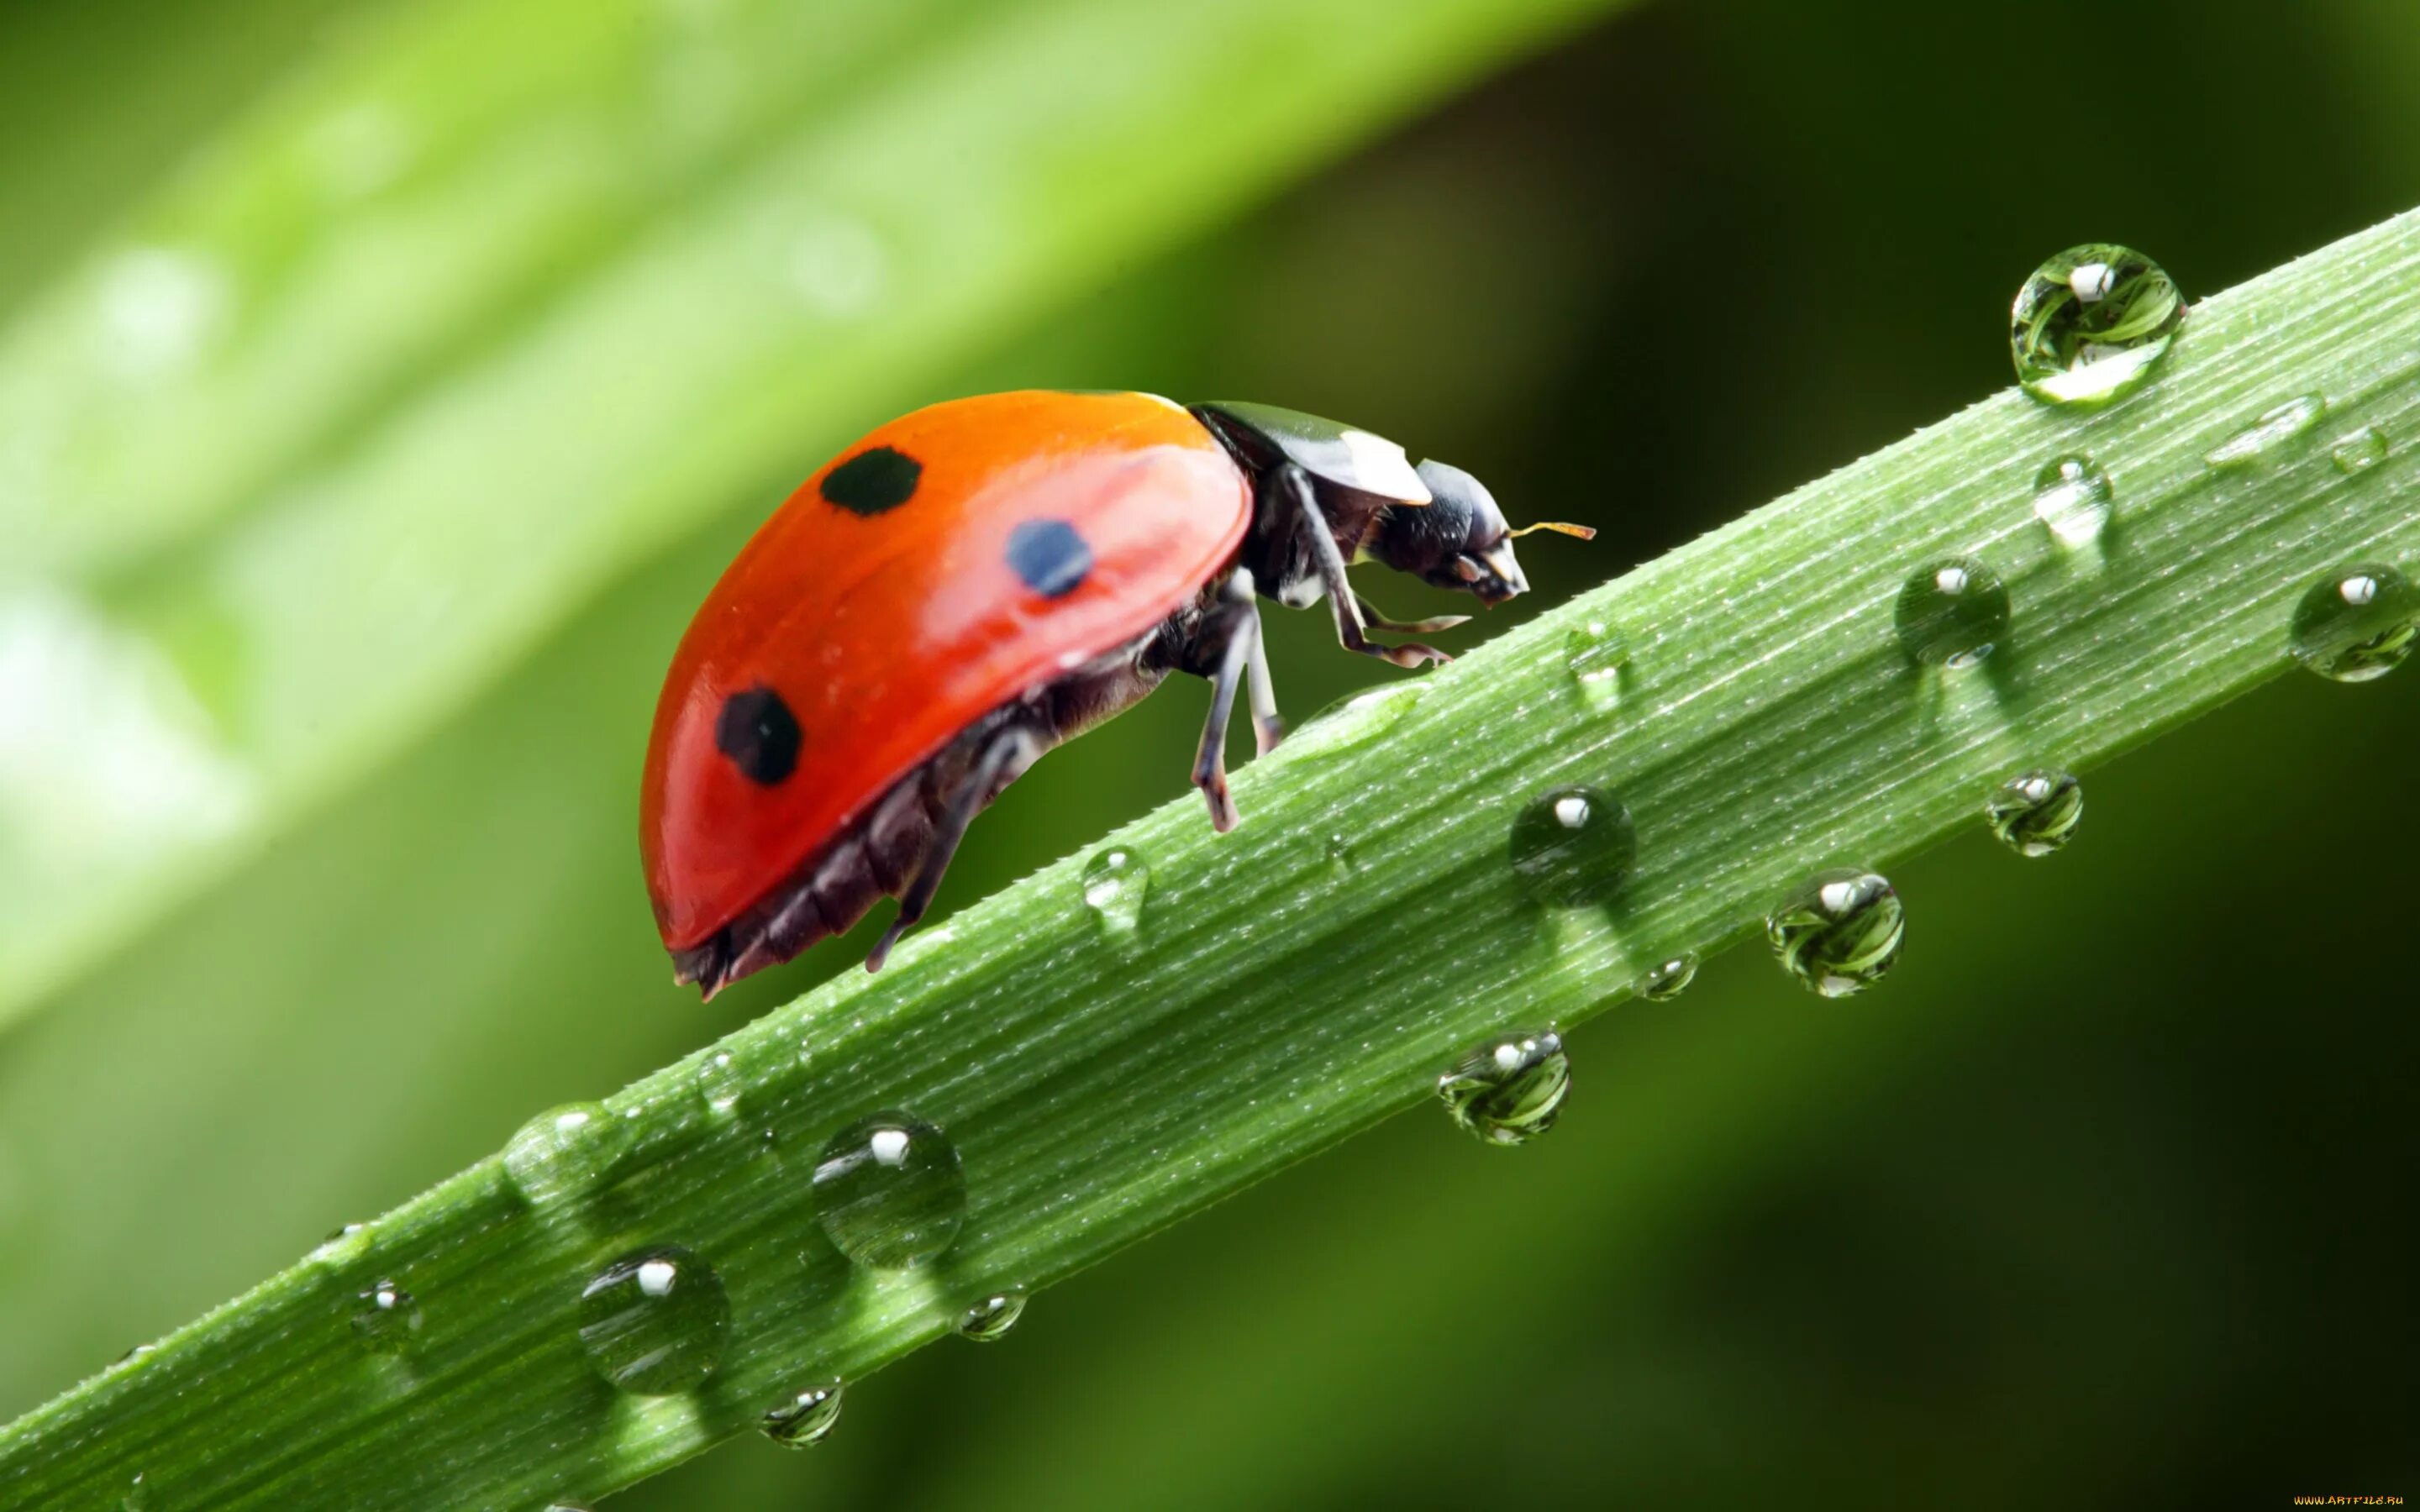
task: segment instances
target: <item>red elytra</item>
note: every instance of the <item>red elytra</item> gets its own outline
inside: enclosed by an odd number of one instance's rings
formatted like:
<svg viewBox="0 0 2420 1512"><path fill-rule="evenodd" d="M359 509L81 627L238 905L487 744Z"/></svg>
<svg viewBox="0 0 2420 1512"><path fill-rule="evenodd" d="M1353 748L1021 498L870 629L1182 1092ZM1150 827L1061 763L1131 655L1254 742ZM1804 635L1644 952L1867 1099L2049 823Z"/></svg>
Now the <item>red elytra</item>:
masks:
<svg viewBox="0 0 2420 1512"><path fill-rule="evenodd" d="M1171 670L1210 678L1214 706L1194 770L1220 829L1233 823L1220 751L1235 692L1248 676L1262 749L1280 736L1259 642L1256 591L1299 608L1329 596L1344 644L1407 667L1445 657L1429 647L1369 642L1364 626L1427 631L1459 620L1397 625L1367 611L1343 579L1343 563L1361 554L1495 603L1525 589L1501 516L1478 481L1347 426L1263 406L1178 404L1148 394L1027 391L939 403L877 428L807 480L755 534L706 598L677 649L659 703L642 792L642 852L657 920L679 979L712 993L853 924L883 895L903 902L869 968L923 912L970 819L1051 745L1142 698Z"/></svg>

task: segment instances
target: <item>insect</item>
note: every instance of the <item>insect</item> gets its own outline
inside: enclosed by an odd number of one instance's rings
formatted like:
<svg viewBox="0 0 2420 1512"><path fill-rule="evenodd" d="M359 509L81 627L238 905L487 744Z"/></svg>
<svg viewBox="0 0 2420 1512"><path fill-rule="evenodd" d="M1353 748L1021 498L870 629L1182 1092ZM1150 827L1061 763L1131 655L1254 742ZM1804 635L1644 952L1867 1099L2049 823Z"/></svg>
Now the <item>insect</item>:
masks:
<svg viewBox="0 0 2420 1512"><path fill-rule="evenodd" d="M898 914L865 963L871 971L925 911L971 819L1053 745L1140 701L1173 671L1208 678L1214 693L1192 774L1220 831L1237 822L1224 767L1225 733L1242 686L1262 752L1283 735L1260 635L1257 594L1300 609L1327 598L1343 646L1407 669L1449 658L1428 644L1374 642L1366 632L1429 634L1464 623L1464 615L1398 624L1354 594L1346 563L1364 557L1495 605L1527 590L1503 516L1477 479L1360 430L1291 410L1238 402L1183 406L1147 393L1025 391L939 403L879 427L808 479L756 533L713 589L679 644L659 700L643 779L642 850L654 912L679 981L714 993L856 923L881 896L899 897ZM1592 531L1557 523L1534 526L1586 538Z"/></svg>

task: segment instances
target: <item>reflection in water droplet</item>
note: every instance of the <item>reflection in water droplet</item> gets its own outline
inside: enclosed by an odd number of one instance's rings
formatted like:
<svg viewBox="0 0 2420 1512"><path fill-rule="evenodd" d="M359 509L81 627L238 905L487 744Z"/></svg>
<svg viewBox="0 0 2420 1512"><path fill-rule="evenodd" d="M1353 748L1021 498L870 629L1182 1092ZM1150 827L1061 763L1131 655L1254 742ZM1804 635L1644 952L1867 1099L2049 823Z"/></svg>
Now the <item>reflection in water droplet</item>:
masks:
<svg viewBox="0 0 2420 1512"><path fill-rule="evenodd" d="M1125 847L1110 847L1095 854L1085 865L1081 876L1084 901L1106 933L1120 936L1131 934L1138 929L1152 878L1148 864L1140 853Z"/></svg>
<svg viewBox="0 0 2420 1512"><path fill-rule="evenodd" d="M1594 707L1610 708L1619 702L1621 674L1632 656L1627 639L1619 628L1606 622L1592 620L1567 632L1564 642L1565 664L1585 700Z"/></svg>
<svg viewBox="0 0 2420 1512"><path fill-rule="evenodd" d="M730 1116L737 1107L744 1087L744 1076L730 1052L718 1050L709 1053L699 1062L695 1079L699 1094L710 1114L719 1117Z"/></svg>
<svg viewBox="0 0 2420 1512"><path fill-rule="evenodd" d="M1900 900L1888 881L1877 873L1851 869L1819 872L1781 903L1766 919L1767 939L1782 965L1809 989L1826 997L1849 996L1882 978L1897 962L1903 940L1904 915Z"/></svg>
<svg viewBox="0 0 2420 1512"><path fill-rule="evenodd" d="M1635 827L1626 807L1613 795L1589 786L1553 789L1532 797L1516 815L1511 831L1510 853L1515 877L1534 900L1551 906L1575 907L1608 901L1625 880L1636 858Z"/></svg>
<svg viewBox="0 0 2420 1512"><path fill-rule="evenodd" d="M2420 597L2403 573L2392 565L2372 563L2350 565L2331 573L2306 592L2293 612L2289 633L2291 653L2309 670L2332 680L2350 683L2368 681L2385 674L2411 655L2420 616Z"/></svg>
<svg viewBox="0 0 2420 1512"><path fill-rule="evenodd" d="M507 1176L526 1199L537 1205L576 1195L604 1180L626 1146L626 1127L598 1103L587 1103L563 1105L530 1119L509 1139L502 1157Z"/></svg>
<svg viewBox="0 0 2420 1512"><path fill-rule="evenodd" d="M1919 664L1959 670L1974 667L1988 657L2009 629L2010 597L1997 573L1978 558L1963 555L1936 562L1914 574L1905 581L1895 606L1895 626L1903 650Z"/></svg>
<svg viewBox="0 0 2420 1512"><path fill-rule="evenodd" d="M423 1325L423 1313L413 1294L392 1279L381 1279L358 1295L357 1305L350 1320L355 1339L377 1353L397 1354L410 1350Z"/></svg>
<svg viewBox="0 0 2420 1512"><path fill-rule="evenodd" d="M1022 1315L1027 1303L1026 1293L1020 1288L1011 1288L988 1296L967 1309L962 1315L957 1327L960 1335L975 1342L994 1342L1005 1335Z"/></svg>
<svg viewBox="0 0 2420 1512"><path fill-rule="evenodd" d="M2088 244L2069 249L2043 263L2020 289L2012 308L2011 350L2017 376L2030 393L2056 403L2092 403L2109 400L2135 386L2170 346L2186 315L2182 297L2164 270L2139 253L2115 244Z"/></svg>
<svg viewBox="0 0 2420 1512"><path fill-rule="evenodd" d="M721 1280L705 1260L679 1245L658 1245L625 1255L595 1273L582 1292L579 1333L592 1366L615 1388L637 1395L662 1396L691 1390L704 1382L720 1365L729 1329L730 1308Z"/></svg>
<svg viewBox="0 0 2420 1512"><path fill-rule="evenodd" d="M2249 424L2203 455L2206 466L2220 469L2246 466L2270 456L2288 442L2310 431L2325 414L2326 401L2320 394L2299 395L2266 411Z"/></svg>
<svg viewBox="0 0 2420 1512"><path fill-rule="evenodd" d="M2084 798L2078 779L2062 770L2037 767L2009 779L1993 793L1985 804L1987 823L1993 835L2023 856L2045 856L2066 846L2080 825Z"/></svg>
<svg viewBox="0 0 2420 1512"><path fill-rule="evenodd" d="M1668 1001L1679 997L1693 982L1700 963L1694 953L1684 952L1659 964L1642 976L1634 988L1637 995L1651 1001Z"/></svg>
<svg viewBox="0 0 2420 1512"><path fill-rule="evenodd" d="M787 1402L765 1413L761 1421L762 1430L770 1441L788 1448L806 1449L819 1443L834 1427L842 1412L844 1396L843 1383L836 1378L830 1384L802 1391Z"/></svg>
<svg viewBox="0 0 2420 1512"><path fill-rule="evenodd" d="M954 1240L965 1214L968 1194L958 1151L940 1127L895 1110L873 1114L841 1130L827 1146L812 1178L817 1219L835 1247L856 1263L877 1269L898 1269L921 1264L941 1255Z"/></svg>
<svg viewBox="0 0 2420 1512"><path fill-rule="evenodd" d="M1399 682L1347 696L1327 707L1294 733L1277 750L1291 760L1350 748L1366 744L1397 723L1423 697L1424 686L1415 682Z"/></svg>
<svg viewBox="0 0 2420 1512"><path fill-rule="evenodd" d="M2075 455L2058 458L2046 465L2037 476L2033 505L2037 517L2063 547L2081 547L2096 539L2109 521L2113 506L2113 488L2108 475L2089 456Z"/></svg>
<svg viewBox="0 0 2420 1512"><path fill-rule="evenodd" d="M2390 444L2384 433L2374 426L2364 425L2350 432L2338 440L2330 452L2332 463L2340 471L2351 476L2367 471L2385 460L2389 454Z"/></svg>
<svg viewBox="0 0 2420 1512"><path fill-rule="evenodd" d="M1500 1146L1517 1145L1549 1131L1556 1122L1569 1090L1569 1065L1559 1037L1550 1030L1512 1034L1476 1048L1438 1079L1438 1093L1456 1124L1483 1143Z"/></svg>

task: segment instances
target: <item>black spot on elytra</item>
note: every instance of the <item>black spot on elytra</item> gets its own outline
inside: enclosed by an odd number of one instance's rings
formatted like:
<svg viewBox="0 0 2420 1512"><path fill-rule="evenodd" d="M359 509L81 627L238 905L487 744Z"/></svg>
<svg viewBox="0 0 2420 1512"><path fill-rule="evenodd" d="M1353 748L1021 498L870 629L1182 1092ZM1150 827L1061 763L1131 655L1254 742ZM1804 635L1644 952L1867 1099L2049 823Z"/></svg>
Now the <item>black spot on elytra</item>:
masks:
<svg viewBox="0 0 2420 1512"><path fill-rule="evenodd" d="M785 702L771 688L760 685L729 696L719 714L716 729L716 744L745 777L761 785L771 786L786 779L796 767L801 743L801 730Z"/></svg>
<svg viewBox="0 0 2420 1512"><path fill-rule="evenodd" d="M819 491L825 500L860 517L879 515L907 502L916 491L923 467L916 459L886 445L864 450L835 467L822 480Z"/></svg>
<svg viewBox="0 0 2420 1512"><path fill-rule="evenodd" d="M1032 519L1019 523L1012 532L1005 553L1009 564L1030 589L1047 597L1058 598L1073 592L1083 582L1093 564L1092 549L1070 522L1055 519Z"/></svg>

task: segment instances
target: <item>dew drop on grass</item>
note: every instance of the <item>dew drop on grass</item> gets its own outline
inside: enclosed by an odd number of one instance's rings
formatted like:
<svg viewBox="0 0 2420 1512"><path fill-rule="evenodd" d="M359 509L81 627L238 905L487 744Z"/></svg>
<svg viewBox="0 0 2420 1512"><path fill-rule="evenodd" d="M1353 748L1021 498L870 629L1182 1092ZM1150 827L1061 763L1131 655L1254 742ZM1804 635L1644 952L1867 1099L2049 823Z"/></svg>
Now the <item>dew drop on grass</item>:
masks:
<svg viewBox="0 0 2420 1512"><path fill-rule="evenodd" d="M508 1141L502 1155L505 1172L517 1190L530 1202L538 1206L582 1193L605 1179L626 1146L626 1126L599 1103L582 1103L563 1105L529 1119Z"/></svg>
<svg viewBox="0 0 2420 1512"><path fill-rule="evenodd" d="M1126 847L1111 847L1096 853L1086 864L1080 876L1084 901L1105 933L1114 936L1128 936L1138 930L1152 877L1148 864L1140 853Z"/></svg>
<svg viewBox="0 0 2420 1512"><path fill-rule="evenodd" d="M1891 884L1878 873L1847 868L1817 873L1781 902L1766 918L1767 940L1783 967L1810 990L1829 998L1850 995L1879 980L1898 961L1903 939L1903 906Z"/></svg>
<svg viewBox="0 0 2420 1512"><path fill-rule="evenodd" d="M718 1118L726 1118L736 1110L744 1088L744 1074L729 1051L715 1050L708 1053L699 1061L694 1083L708 1114Z"/></svg>
<svg viewBox="0 0 2420 1512"><path fill-rule="evenodd" d="M1483 1143L1497 1146L1518 1145L1547 1132L1556 1123L1570 1088L1569 1065L1559 1036L1550 1030L1510 1034L1473 1049L1438 1079L1438 1092L1455 1124Z"/></svg>
<svg viewBox="0 0 2420 1512"><path fill-rule="evenodd" d="M1289 759L1327 753L1364 746L1396 724L1422 699L1425 689L1419 682L1398 682L1346 696L1313 717L1278 748Z"/></svg>
<svg viewBox="0 0 2420 1512"><path fill-rule="evenodd" d="M2204 464L2216 470L2249 466L2273 456L2281 447L2310 431L2325 414L2326 402L2322 394L2302 394L2274 407L2204 454Z"/></svg>
<svg viewBox="0 0 2420 1512"><path fill-rule="evenodd" d="M1330 867L1342 873L1350 873L1360 869L1360 860L1348 837L1342 834L1332 834L1325 843L1324 853Z"/></svg>
<svg viewBox="0 0 2420 1512"><path fill-rule="evenodd" d="M963 1337L977 1342L994 1342L1004 1336L1020 1318L1027 1303L1027 1296L1022 1288L1012 1288L987 1296L964 1311L957 1325L957 1332Z"/></svg>
<svg viewBox="0 0 2420 1512"><path fill-rule="evenodd" d="M822 1442L838 1423L844 1401L844 1384L836 1378L828 1384L810 1388L765 1413L760 1424L763 1432L772 1442L788 1449L809 1449Z"/></svg>
<svg viewBox="0 0 2420 1512"><path fill-rule="evenodd" d="M710 1265L686 1248L670 1244L647 1247L621 1257L596 1273L582 1290L579 1333L592 1366L613 1386L634 1395L663 1396L692 1390L707 1380L721 1364L729 1330L730 1309L723 1285Z"/></svg>
<svg viewBox="0 0 2420 1512"><path fill-rule="evenodd" d="M412 1293L393 1279L380 1279L358 1295L350 1324L355 1339L372 1351L384 1354L401 1354L411 1348L424 1322L422 1309Z"/></svg>
<svg viewBox="0 0 2420 1512"><path fill-rule="evenodd" d="M1629 642L1619 627L1603 621L1591 620L1567 632L1564 642L1565 664L1583 698L1592 708L1611 708L1619 702L1621 674L1631 656Z"/></svg>
<svg viewBox="0 0 2420 1512"><path fill-rule="evenodd" d="M2409 656L2415 640L2415 622L2420 622L2420 594L2396 566L2374 563L2351 564L2330 573L2307 591L2292 613L2289 646L2300 663L2319 675L2340 683L2365 682L2382 676Z"/></svg>
<svg viewBox="0 0 2420 1512"><path fill-rule="evenodd" d="M812 1178L816 1218L832 1243L852 1261L875 1269L902 1269L929 1261L949 1249L965 1217L967 1192L959 1153L940 1127L902 1112L885 1110L860 1119L837 1133L826 1147Z"/></svg>
<svg viewBox="0 0 2420 1512"><path fill-rule="evenodd" d="M2008 632L2011 617L2009 594L1996 572L1976 557L1960 556L1935 562L1910 576L1896 600L1894 624L1898 637L1906 654L1921 665L1964 670L1983 662Z"/></svg>
<svg viewBox="0 0 2420 1512"><path fill-rule="evenodd" d="M147 1473L138 1473L133 1476L120 1503L122 1512L154 1512L154 1503L147 1478Z"/></svg>
<svg viewBox="0 0 2420 1512"><path fill-rule="evenodd" d="M2061 546L2075 548L2091 543L2102 532L2113 512L2114 493L2108 474L2087 455L2064 455L2047 464L2036 477L2033 512Z"/></svg>
<svg viewBox="0 0 2420 1512"><path fill-rule="evenodd" d="M2046 856L2061 849L2074 837L2084 810L2081 785L2072 775L2058 769L2036 768L2016 776L1994 789L1984 804L1987 822L1993 835L2019 855L2029 857Z"/></svg>
<svg viewBox="0 0 2420 1512"><path fill-rule="evenodd" d="M2337 440L2331 450L2331 461L2337 471L2348 475L2357 475L2369 471L2384 461L2389 455L2390 445L2385 434L2374 426L2364 425L2348 433Z"/></svg>
<svg viewBox="0 0 2420 1512"><path fill-rule="evenodd" d="M1694 953L1684 952L1659 963L1642 975L1635 986L1636 995L1650 1001L1669 1001L1679 997L1692 983L1699 969L1699 962Z"/></svg>
<svg viewBox="0 0 2420 1512"><path fill-rule="evenodd" d="M2011 353L2018 378L2031 394L2058 404L2089 404L2110 400L2134 387L2168 349L2185 316L2183 297L2163 269L2137 252L2115 244L2088 244L2071 248L2045 261L2022 285L2011 310Z"/></svg>
<svg viewBox="0 0 2420 1512"><path fill-rule="evenodd" d="M1627 808L1613 795L1592 787L1578 786L1548 790L1531 798L1515 817L1510 835L1510 856L1516 878L1533 900L1551 906L1576 907L1606 902L1621 887L1636 858L1636 831Z"/></svg>

